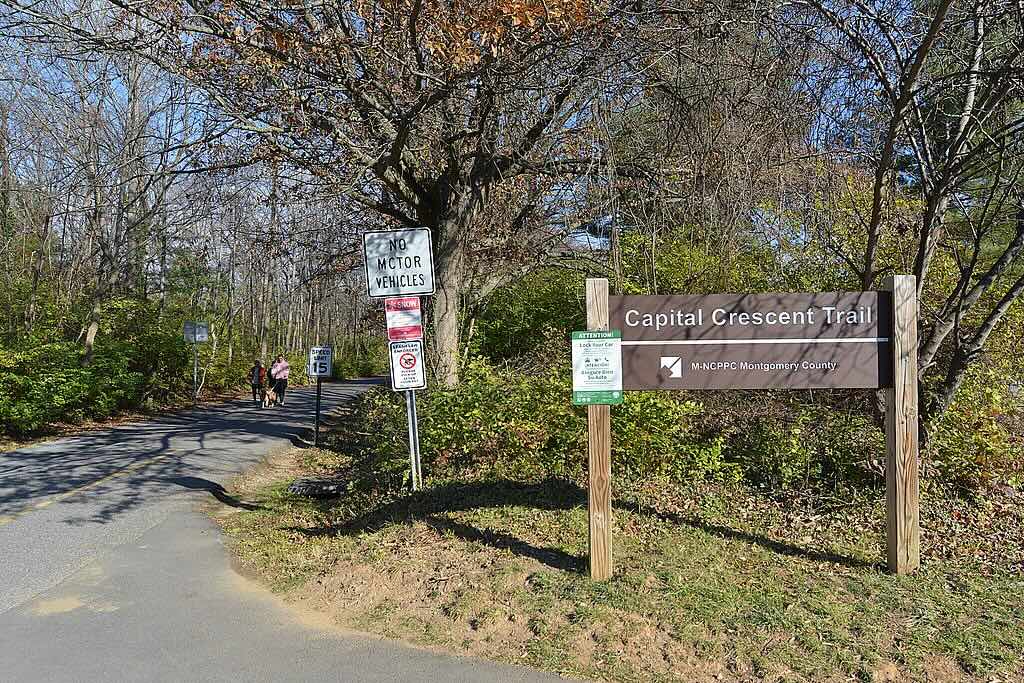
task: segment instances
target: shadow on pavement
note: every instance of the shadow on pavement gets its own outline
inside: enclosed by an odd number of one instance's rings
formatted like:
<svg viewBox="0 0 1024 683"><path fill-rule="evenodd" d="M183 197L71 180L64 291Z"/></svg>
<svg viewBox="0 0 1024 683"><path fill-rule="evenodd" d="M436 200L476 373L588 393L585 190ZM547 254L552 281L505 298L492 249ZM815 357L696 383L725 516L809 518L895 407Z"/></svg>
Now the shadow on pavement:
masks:
<svg viewBox="0 0 1024 683"><path fill-rule="evenodd" d="M203 478L187 476L169 478L168 481L188 489L204 491L209 492L215 499L224 504L234 508L249 510L259 510L264 509L262 506L242 501L229 495L221 484Z"/></svg>
<svg viewBox="0 0 1024 683"><path fill-rule="evenodd" d="M154 497L180 491L183 481L203 481L229 478L277 448L307 445L303 437L312 429L316 391L309 387L290 390L287 406L263 409L244 398L162 415L152 419L68 437L0 454L0 516L21 513L44 500L59 497L71 514L62 521L71 524L104 523ZM371 377L345 383L323 383L324 411L330 410L381 380ZM224 488L197 487L217 496Z"/></svg>

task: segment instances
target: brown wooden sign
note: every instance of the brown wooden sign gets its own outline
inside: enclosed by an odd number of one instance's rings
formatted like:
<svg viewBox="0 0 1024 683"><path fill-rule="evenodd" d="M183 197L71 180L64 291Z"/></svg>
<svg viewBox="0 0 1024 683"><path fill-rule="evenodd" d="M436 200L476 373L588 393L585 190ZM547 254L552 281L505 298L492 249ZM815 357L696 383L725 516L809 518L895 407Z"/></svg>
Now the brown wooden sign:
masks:
<svg viewBox="0 0 1024 683"><path fill-rule="evenodd" d="M871 291L850 293L778 294L725 294L701 296L609 296L609 328L622 330L623 389L627 390L720 389L753 389L876 388L892 386L892 293Z"/></svg>
<svg viewBox="0 0 1024 683"><path fill-rule="evenodd" d="M883 292L682 296L609 296L607 279L586 280L587 330L621 330L624 390L759 388L885 388L887 449L886 470L887 562L891 572L904 575L917 569L920 562L920 536L918 484L917 339L916 279L912 276L891 275ZM589 528L590 574L595 581L612 577L611 419L609 405L588 405Z"/></svg>

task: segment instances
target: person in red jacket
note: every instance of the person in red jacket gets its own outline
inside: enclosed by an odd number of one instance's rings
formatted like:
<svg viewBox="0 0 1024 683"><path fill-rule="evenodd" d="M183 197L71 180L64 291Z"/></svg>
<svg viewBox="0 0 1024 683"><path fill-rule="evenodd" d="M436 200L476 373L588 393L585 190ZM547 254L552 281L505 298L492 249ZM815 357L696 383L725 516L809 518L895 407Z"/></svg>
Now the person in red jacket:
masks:
<svg viewBox="0 0 1024 683"><path fill-rule="evenodd" d="M266 371L259 359L256 359L254 365L250 369L249 373L252 391L252 396L255 403L260 404L262 399L261 394L263 390L266 375Z"/></svg>

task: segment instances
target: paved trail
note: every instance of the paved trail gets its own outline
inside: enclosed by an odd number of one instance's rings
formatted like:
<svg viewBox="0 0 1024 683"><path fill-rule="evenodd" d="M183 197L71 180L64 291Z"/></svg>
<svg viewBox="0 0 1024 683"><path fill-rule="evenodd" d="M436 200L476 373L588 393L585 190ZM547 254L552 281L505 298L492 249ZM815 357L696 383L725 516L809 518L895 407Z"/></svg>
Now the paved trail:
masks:
<svg viewBox="0 0 1024 683"><path fill-rule="evenodd" d="M346 633L312 617L299 617L275 598L234 573L216 527L196 509L198 501L216 498L231 504L222 487L231 477L277 450L291 447L310 429L315 392L308 390L289 391L286 407L266 411L240 400L51 442L0 455L0 681L502 681L552 680L532 671L430 653L392 642ZM324 411L366 389L366 383L324 384Z"/></svg>

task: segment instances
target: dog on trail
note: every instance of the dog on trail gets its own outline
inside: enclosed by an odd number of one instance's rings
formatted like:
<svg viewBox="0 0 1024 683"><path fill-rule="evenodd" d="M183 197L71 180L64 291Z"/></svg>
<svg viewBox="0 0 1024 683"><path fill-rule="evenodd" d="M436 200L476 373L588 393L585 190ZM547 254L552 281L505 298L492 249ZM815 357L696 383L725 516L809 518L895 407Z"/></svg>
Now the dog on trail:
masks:
<svg viewBox="0 0 1024 683"><path fill-rule="evenodd" d="M262 405L265 408L271 405L276 404L277 400L277 394L271 386L268 386L263 390Z"/></svg>

